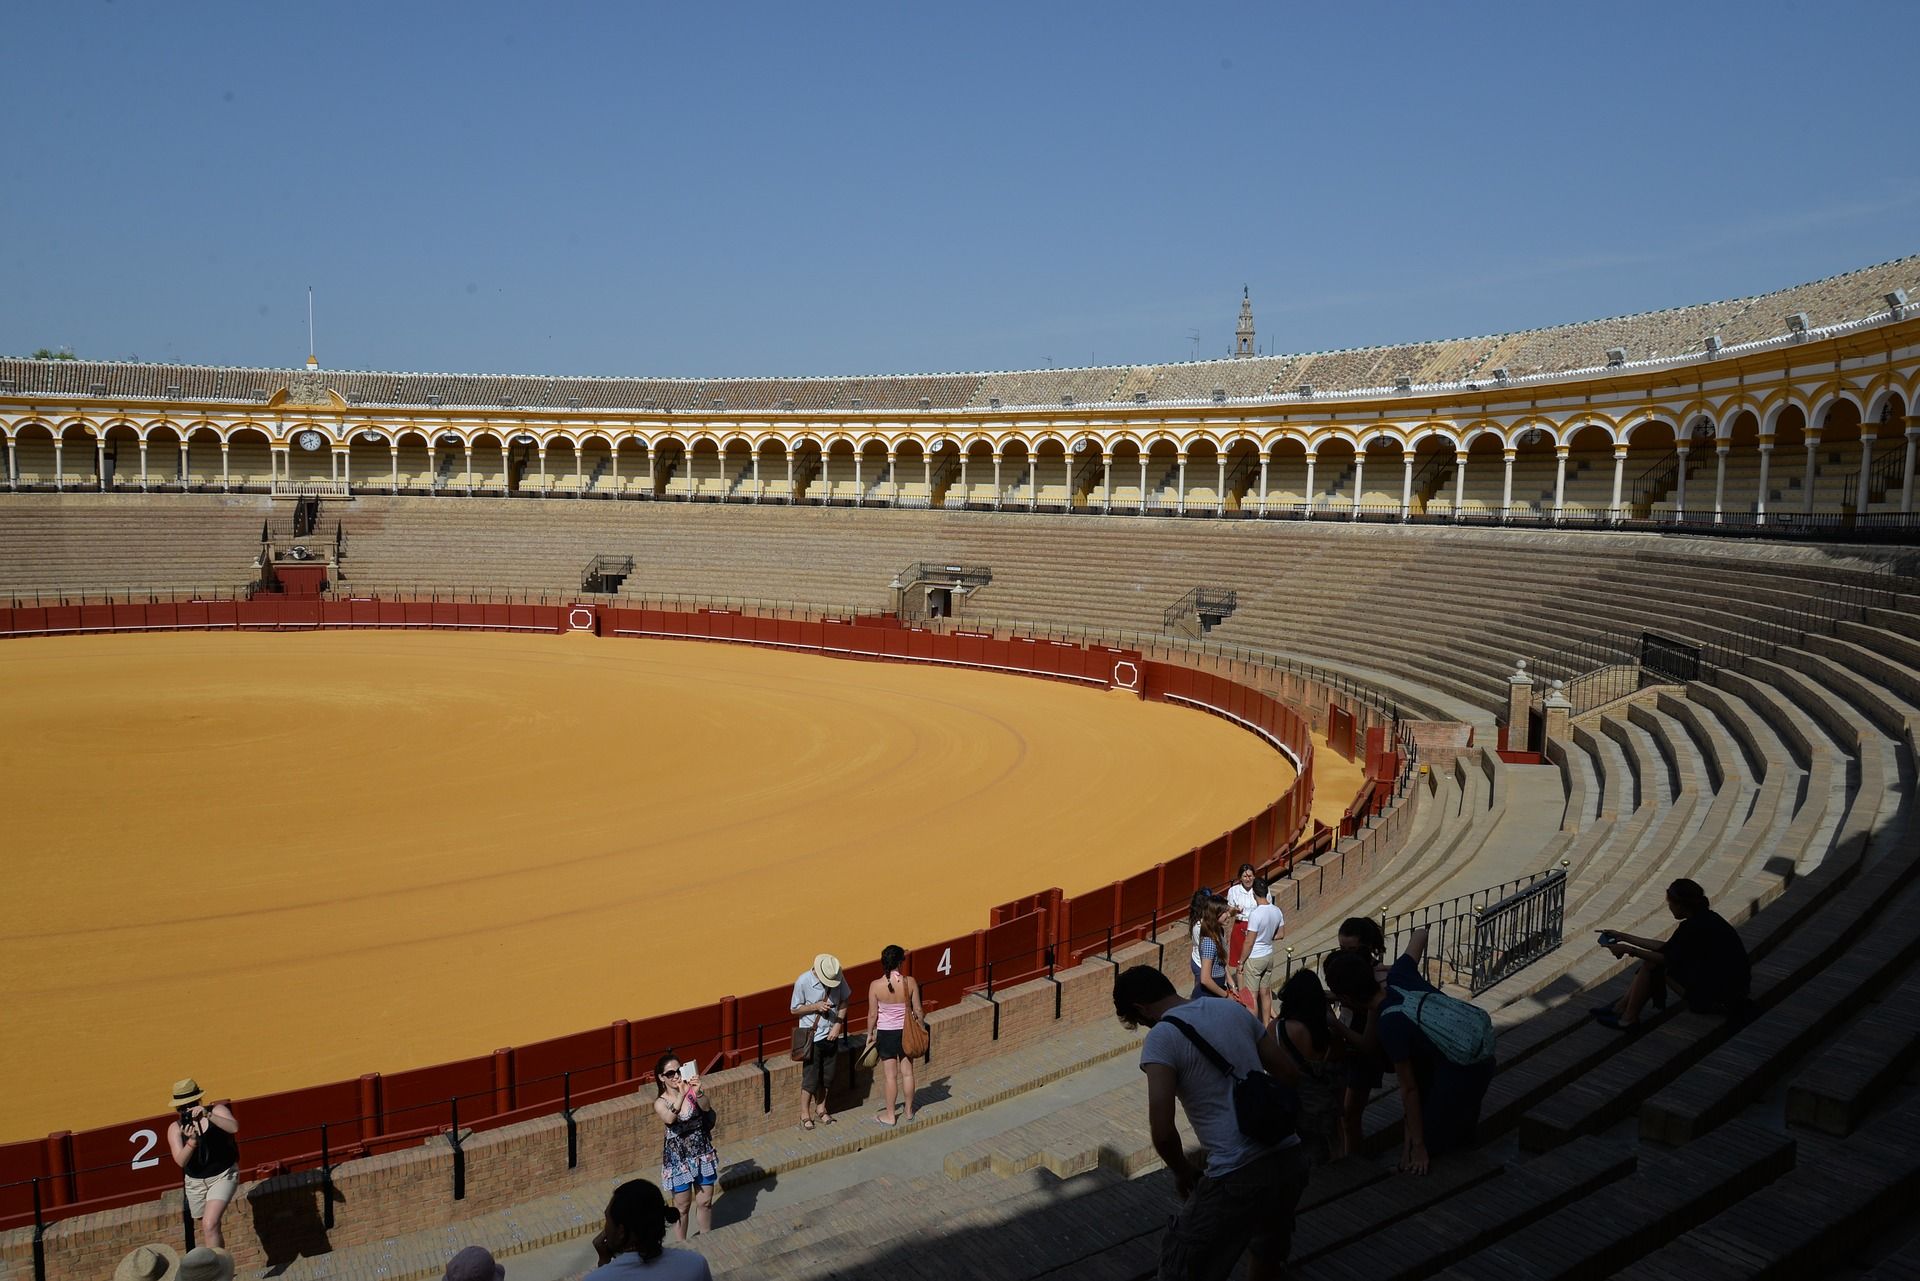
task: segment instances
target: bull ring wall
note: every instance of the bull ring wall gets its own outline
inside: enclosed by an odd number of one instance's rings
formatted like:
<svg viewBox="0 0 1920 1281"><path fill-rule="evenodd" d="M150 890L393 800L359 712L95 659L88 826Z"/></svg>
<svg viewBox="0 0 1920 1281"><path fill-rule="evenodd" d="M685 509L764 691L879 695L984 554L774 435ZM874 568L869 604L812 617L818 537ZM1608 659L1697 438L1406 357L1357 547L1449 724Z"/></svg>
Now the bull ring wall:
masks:
<svg viewBox="0 0 1920 1281"><path fill-rule="evenodd" d="M1244 726L1296 761L1300 773L1284 795L1229 833L1109 886L1070 898L1048 889L993 908L987 929L914 948L907 962L927 993L936 1074L1042 1041L1056 1028L1109 1018L1112 965L1148 961L1184 978L1185 952L1157 941L1184 926L1185 901L1199 885L1224 885L1239 861L1252 861L1276 877L1289 914L1310 914L1322 896L1356 883L1400 837L1407 806L1338 849L1325 829L1301 836L1312 807L1312 725L1320 719L1233 677L1143 658L1131 650L908 628L889 618L771 619L717 609L685 613L574 602L551 604L259 598L218 601L133 600L0 608L0 636L188 629L453 628L709 639L788 648L853 659L947 663L1085 683L1207 710ZM642 1088L655 1053L669 1049L712 1065L707 1082L720 1116L719 1143L783 1127L799 1068L782 1053L791 1019L786 988L405 1073L369 1076L234 1103L246 1119L244 1186L224 1225L241 1266L258 1266L457 1221L644 1166L657 1139ZM98 1278L136 1246L185 1234L177 1172L153 1153L165 1116L0 1147L0 1262L29 1277ZM1386 710L1294 675L1287 691L1343 726L1370 779L1359 813L1385 808L1401 770ZM835 1106L853 1106L873 1088L843 1055ZM848 968L855 987L878 972L872 963Z"/></svg>
<svg viewBox="0 0 1920 1281"><path fill-rule="evenodd" d="M387 490L487 494L551 493L558 478L569 496L697 497L670 491L661 468L710 457L717 475L751 477L726 496L752 501L835 501L806 495L806 473L844 460L871 501L907 506L961 505L935 495L938 476L958 477L963 497L991 481L991 507L1039 507L1039 488L1006 479L1035 463L1066 467L1066 509L1132 512L1113 500L1113 486L1139 473L1144 514L1148 471L1177 470L1177 514L1320 515L1314 475L1352 474L1352 498L1332 503L1358 517L1412 520L1430 499L1461 513L1470 475L1504 467L1505 484L1492 515L1515 516L1515 465L1553 471L1552 497L1532 516L1563 519L1570 455L1612 460L1610 520L1635 517L1641 463L1679 461L1664 489L1675 516L1726 524L1769 523L1769 466L1783 454L1808 477L1858 472L1850 503L1897 525L1912 515L1920 431L1920 318L1912 307L1704 352L1484 381L1152 403L1140 401L893 410L775 411L682 410L352 405L317 372L276 374L284 386L260 404L0 389L8 489L251 489L340 495ZM1269 466L1306 463L1305 502L1269 503ZM1834 500L1811 482L1771 515L1776 524ZM1715 457L1713 492L1686 492L1689 451ZM233 474L228 455L239 446L266 454L266 480ZM1416 474L1438 463L1453 493L1416 494ZM1377 500L1366 498L1368 465L1399 470ZM476 464L499 456L500 485L475 484ZM459 458L465 485L443 485L430 474ZM107 467L108 451L136 445L138 457ZM1189 468L1209 497L1188 506ZM218 449L219 465L195 473L206 448ZM23 468L20 451L45 450L42 462ZM610 489L584 472L611 468Z"/></svg>

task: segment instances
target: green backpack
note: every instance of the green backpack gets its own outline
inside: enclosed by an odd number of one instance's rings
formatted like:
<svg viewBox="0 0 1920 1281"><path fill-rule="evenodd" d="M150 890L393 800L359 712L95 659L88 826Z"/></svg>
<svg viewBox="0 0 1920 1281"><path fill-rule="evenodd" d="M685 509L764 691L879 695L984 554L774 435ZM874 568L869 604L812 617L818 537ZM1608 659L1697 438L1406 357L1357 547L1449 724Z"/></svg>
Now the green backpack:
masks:
<svg viewBox="0 0 1920 1281"><path fill-rule="evenodd" d="M1400 1004L1389 1011L1409 1018L1448 1061L1459 1066L1470 1066L1492 1060L1495 1050L1495 1036L1490 1014L1472 1003L1442 994L1393 988L1401 997Z"/></svg>

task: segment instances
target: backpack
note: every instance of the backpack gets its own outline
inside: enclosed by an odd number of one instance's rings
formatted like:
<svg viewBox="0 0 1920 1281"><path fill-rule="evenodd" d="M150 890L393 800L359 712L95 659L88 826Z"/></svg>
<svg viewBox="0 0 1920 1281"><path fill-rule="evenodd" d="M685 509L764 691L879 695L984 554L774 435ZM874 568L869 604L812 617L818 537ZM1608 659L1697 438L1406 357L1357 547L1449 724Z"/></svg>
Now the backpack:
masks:
<svg viewBox="0 0 1920 1281"><path fill-rule="evenodd" d="M1236 1075L1230 1064L1194 1028L1168 1014L1163 1020L1179 1028L1201 1055L1232 1081L1231 1097L1237 1126L1243 1135L1265 1145L1277 1145L1296 1133L1298 1100L1294 1090L1257 1068L1243 1076Z"/></svg>
<svg viewBox="0 0 1920 1281"><path fill-rule="evenodd" d="M1414 991L1393 988L1401 997L1401 1003L1392 1010L1410 1019L1447 1061L1458 1066L1470 1066L1492 1060L1495 1050L1495 1037L1491 1017L1486 1011L1469 1002L1435 992Z"/></svg>

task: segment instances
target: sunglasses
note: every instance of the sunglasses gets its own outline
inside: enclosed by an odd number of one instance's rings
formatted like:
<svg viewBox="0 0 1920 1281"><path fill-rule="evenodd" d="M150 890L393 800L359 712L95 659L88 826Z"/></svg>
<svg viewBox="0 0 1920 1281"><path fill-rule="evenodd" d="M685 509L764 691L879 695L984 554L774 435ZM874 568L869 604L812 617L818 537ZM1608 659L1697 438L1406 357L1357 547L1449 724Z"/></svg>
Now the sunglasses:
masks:
<svg viewBox="0 0 1920 1281"><path fill-rule="evenodd" d="M679 1069L666 1069L660 1075L664 1078L678 1078L681 1074Z"/></svg>

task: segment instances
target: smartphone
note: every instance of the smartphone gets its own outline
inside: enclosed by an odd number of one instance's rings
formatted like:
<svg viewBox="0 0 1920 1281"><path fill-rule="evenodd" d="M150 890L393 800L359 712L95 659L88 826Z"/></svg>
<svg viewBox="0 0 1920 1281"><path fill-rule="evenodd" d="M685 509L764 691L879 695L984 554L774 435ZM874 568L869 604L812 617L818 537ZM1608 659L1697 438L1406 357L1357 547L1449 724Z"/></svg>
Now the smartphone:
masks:
<svg viewBox="0 0 1920 1281"><path fill-rule="evenodd" d="M690 1062L683 1062L681 1073L682 1083L690 1086L698 1083L698 1070L696 1065Z"/></svg>
<svg viewBox="0 0 1920 1281"><path fill-rule="evenodd" d="M1598 935L1598 944L1604 947L1610 947L1616 944L1619 940L1617 935L1611 932L1603 932Z"/></svg>

